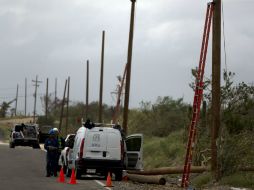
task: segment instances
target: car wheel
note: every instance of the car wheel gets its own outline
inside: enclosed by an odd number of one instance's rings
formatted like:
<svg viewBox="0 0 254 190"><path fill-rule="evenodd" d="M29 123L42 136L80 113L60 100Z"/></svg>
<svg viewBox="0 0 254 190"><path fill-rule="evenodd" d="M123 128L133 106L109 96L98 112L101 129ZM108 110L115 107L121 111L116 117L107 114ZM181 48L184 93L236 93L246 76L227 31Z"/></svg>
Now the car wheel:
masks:
<svg viewBox="0 0 254 190"><path fill-rule="evenodd" d="M40 145L38 144L34 144L33 147L35 149L40 149Z"/></svg>
<svg viewBox="0 0 254 190"><path fill-rule="evenodd" d="M122 170L121 170L114 172L115 174L115 180L117 181L121 181L122 179L123 173L122 175Z"/></svg>
<svg viewBox="0 0 254 190"><path fill-rule="evenodd" d="M9 145L10 147L11 148L15 148L15 144L12 142L11 141Z"/></svg>

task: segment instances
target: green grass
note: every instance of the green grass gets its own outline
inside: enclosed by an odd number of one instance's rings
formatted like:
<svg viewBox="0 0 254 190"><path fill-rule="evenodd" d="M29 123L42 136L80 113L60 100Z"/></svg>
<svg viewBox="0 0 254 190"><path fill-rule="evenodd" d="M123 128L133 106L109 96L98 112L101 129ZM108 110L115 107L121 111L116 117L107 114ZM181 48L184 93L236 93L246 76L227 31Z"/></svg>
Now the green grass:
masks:
<svg viewBox="0 0 254 190"><path fill-rule="evenodd" d="M167 167L183 165L183 156L185 151L184 148L184 144L182 140L183 135L183 131L177 131L172 133L167 137L145 137L144 144L144 168L147 169L162 167Z"/></svg>
<svg viewBox="0 0 254 190"><path fill-rule="evenodd" d="M254 189L254 172L238 172L233 174L222 178L220 182L220 184L225 185L229 185L235 187L249 188Z"/></svg>
<svg viewBox="0 0 254 190"><path fill-rule="evenodd" d="M3 139L4 141L8 141L10 133L10 127L7 125L5 125L1 124L0 127L0 129L3 134Z"/></svg>
<svg viewBox="0 0 254 190"><path fill-rule="evenodd" d="M196 188L202 188L206 186L206 185L212 181L212 177L210 172L205 172L193 178L193 180L191 180L192 187L193 185Z"/></svg>

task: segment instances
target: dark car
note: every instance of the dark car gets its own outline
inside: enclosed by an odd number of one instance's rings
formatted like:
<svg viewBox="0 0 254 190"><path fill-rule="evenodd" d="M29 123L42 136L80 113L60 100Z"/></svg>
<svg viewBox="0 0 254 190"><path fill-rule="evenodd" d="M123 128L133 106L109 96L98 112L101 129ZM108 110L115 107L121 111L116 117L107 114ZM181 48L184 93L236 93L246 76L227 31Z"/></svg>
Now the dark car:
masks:
<svg viewBox="0 0 254 190"><path fill-rule="evenodd" d="M49 125L43 125L39 127L39 141L42 143L44 143L47 138L49 137L49 133L50 129L53 129L53 127Z"/></svg>
<svg viewBox="0 0 254 190"><path fill-rule="evenodd" d="M10 139L10 143L9 141L10 148L15 148L15 146L30 146L34 148L40 148L39 141L39 135L38 126L35 124L25 124L21 123L23 124L15 124L12 130L11 129Z"/></svg>

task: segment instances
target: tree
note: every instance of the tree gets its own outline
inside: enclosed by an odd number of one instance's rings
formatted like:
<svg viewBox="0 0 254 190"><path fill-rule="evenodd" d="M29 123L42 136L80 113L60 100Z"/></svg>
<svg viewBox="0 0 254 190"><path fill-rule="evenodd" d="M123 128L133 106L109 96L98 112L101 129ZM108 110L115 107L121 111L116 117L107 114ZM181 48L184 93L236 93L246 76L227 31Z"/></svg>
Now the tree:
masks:
<svg viewBox="0 0 254 190"><path fill-rule="evenodd" d="M1 105L0 113L0 117L5 118L6 116L6 114L9 108L10 108L10 104L4 101Z"/></svg>

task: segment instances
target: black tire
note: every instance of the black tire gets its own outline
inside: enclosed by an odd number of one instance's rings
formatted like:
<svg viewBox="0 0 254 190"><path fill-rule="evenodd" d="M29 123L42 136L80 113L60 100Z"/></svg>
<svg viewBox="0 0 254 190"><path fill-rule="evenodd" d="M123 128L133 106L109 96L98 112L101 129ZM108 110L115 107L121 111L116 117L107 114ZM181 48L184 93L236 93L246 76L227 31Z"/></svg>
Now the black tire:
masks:
<svg viewBox="0 0 254 190"><path fill-rule="evenodd" d="M15 148L15 144L11 142L9 144L10 149L11 148Z"/></svg>
<svg viewBox="0 0 254 190"><path fill-rule="evenodd" d="M81 170L76 168L75 171L76 175L76 179L81 179L82 172L81 171Z"/></svg>
<svg viewBox="0 0 254 190"><path fill-rule="evenodd" d="M115 180L118 181L122 181L122 178L123 174L122 170L120 170L115 172L114 171L115 176Z"/></svg>
<svg viewBox="0 0 254 190"><path fill-rule="evenodd" d="M33 149L41 149L39 144L33 144L32 148L33 146Z"/></svg>

